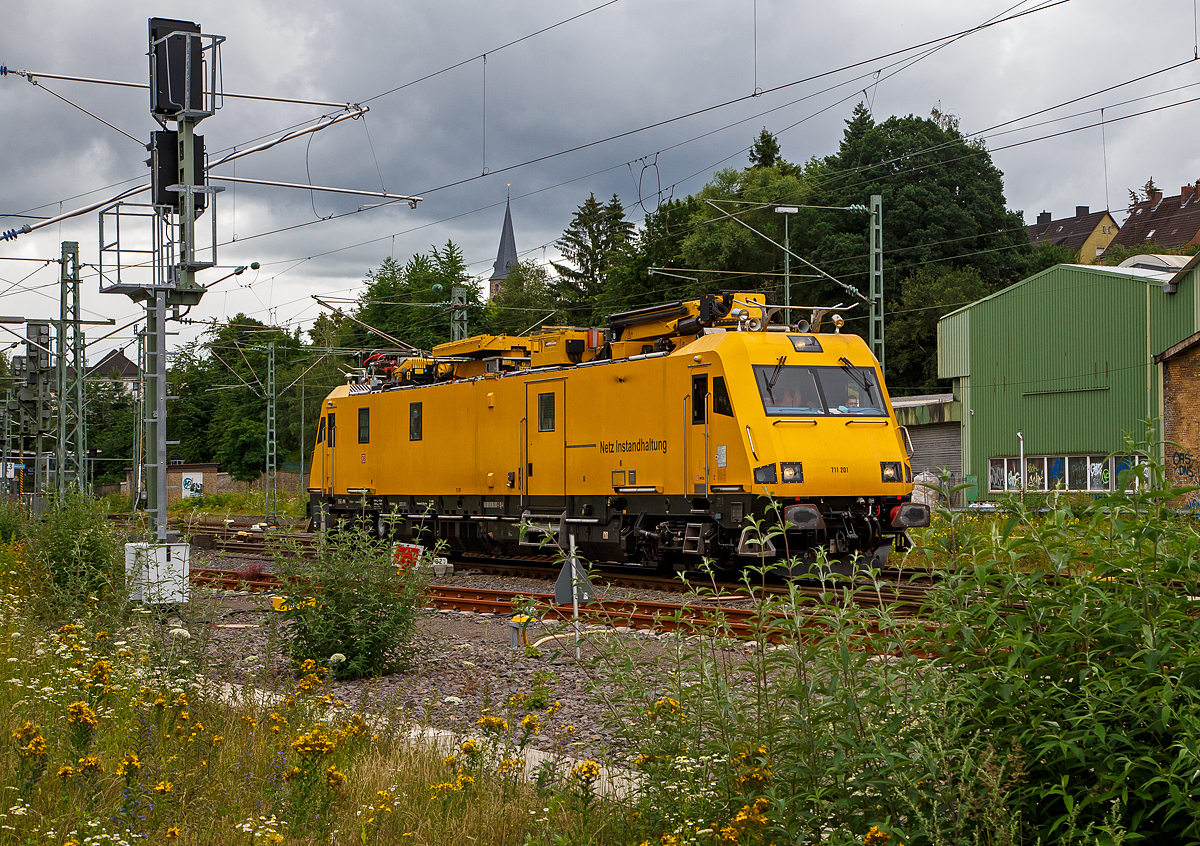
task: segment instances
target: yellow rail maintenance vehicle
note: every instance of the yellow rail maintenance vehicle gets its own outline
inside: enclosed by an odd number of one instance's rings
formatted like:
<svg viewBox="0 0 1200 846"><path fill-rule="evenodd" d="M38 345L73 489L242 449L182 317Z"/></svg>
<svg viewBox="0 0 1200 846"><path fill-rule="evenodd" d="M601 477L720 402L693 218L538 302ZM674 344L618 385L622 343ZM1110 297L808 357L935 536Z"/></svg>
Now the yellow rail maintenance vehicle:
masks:
<svg viewBox="0 0 1200 846"><path fill-rule="evenodd" d="M820 546L842 566L860 554L882 567L890 549L906 544L905 529L929 524L929 507L911 502L912 478L904 430L897 423L878 363L861 337L840 334L842 319L834 314L835 332L819 332L823 310L813 311L815 326L774 323L778 310L759 292L735 292L614 314L606 330L551 327L526 336L479 336L438 346L429 356L379 351L326 398L318 428L308 491L314 527L326 528L341 520L370 519L381 536L426 543L440 539L451 551L498 556L529 554L549 536L573 534L583 555L594 561L642 562L668 569L694 569L704 557L734 567L765 562L794 573L808 568Z"/></svg>

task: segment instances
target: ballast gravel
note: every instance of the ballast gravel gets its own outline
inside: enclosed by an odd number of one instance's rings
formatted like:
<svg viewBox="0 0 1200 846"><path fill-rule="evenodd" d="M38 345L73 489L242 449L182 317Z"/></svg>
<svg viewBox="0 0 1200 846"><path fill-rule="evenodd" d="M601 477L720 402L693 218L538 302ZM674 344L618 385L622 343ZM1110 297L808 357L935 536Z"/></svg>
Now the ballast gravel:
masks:
<svg viewBox="0 0 1200 846"><path fill-rule="evenodd" d="M569 622L533 623L525 632L529 646L554 634L535 651L513 645L509 616L426 609L419 618L411 665L407 670L379 678L331 684L328 689L350 709L414 722L465 735L479 732L477 719L489 713L506 718L514 737L522 735L518 723L526 713L538 714L542 727L530 740L531 747L567 757L618 761L627 757L621 740L610 731L608 716L624 670L604 656L634 651L642 667L654 667L675 635L611 626L584 636L579 643L579 659ZM292 676L281 646L280 620L265 596L194 590L194 616L209 606L214 619L205 642L209 671L215 680L283 689ZM553 592L552 582L534 579L460 571L433 581L439 585L536 593ZM680 593L597 585L597 597L669 602L681 602ZM531 709L510 705L510 697L528 698L540 683L549 688L550 709ZM243 567L247 559L227 560L210 553L192 566Z"/></svg>

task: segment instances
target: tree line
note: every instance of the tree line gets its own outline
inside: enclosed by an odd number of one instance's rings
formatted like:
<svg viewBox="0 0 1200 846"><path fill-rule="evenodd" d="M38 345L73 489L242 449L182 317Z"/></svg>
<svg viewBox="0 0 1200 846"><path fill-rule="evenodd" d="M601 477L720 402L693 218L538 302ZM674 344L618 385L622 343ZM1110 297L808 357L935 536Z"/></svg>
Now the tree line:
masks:
<svg viewBox="0 0 1200 846"><path fill-rule="evenodd" d="M388 341L363 327L363 323L425 351L450 339L450 302L454 287L465 288L469 333L518 334L535 325L604 326L609 313L722 290L763 290L783 302L785 221L790 249L822 272L792 260L791 303L820 306L853 300L846 287L868 294L869 270L868 215L862 210L877 193L883 200L883 270L887 379L893 395L924 393L944 387L936 375L936 325L940 316L1055 264L1076 260L1063 247L1031 246L1021 213L1006 208L1002 175L981 142L965 139L953 117L935 109L930 117L892 117L878 123L861 102L848 120L837 152L799 164L784 160L777 139L765 127L753 143L746 167L719 170L697 194L656 203L636 225L616 195L603 203L591 194L578 208L556 244L561 261L544 264L524 260L511 267L497 295L487 302L453 241L400 263L389 257L367 275L364 291L346 311L322 314L307 333L287 332L239 313L175 353L168 373L173 397L167 417L172 457L188 462L217 462L237 478L254 479L265 465L267 344L274 341L279 461L298 462L310 449L323 397L357 364L359 351L388 347ZM89 387L89 444L103 444L108 455L131 455L135 412L129 397L102 383ZM846 330L867 335L867 308L864 304L846 313ZM797 207L794 214L775 214L777 204ZM116 463L103 475L116 476Z"/></svg>

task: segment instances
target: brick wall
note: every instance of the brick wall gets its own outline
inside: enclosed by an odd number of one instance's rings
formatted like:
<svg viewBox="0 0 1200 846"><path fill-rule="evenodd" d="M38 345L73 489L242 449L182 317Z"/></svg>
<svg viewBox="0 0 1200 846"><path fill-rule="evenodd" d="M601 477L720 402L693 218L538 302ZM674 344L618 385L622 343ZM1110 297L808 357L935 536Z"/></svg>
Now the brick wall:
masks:
<svg viewBox="0 0 1200 846"><path fill-rule="evenodd" d="M1165 449L1167 478L1175 486L1200 486L1200 414L1197 409L1200 398L1200 344L1195 344L1177 355L1163 362L1164 437L1169 442ZM1200 509L1200 490L1187 495L1173 505Z"/></svg>

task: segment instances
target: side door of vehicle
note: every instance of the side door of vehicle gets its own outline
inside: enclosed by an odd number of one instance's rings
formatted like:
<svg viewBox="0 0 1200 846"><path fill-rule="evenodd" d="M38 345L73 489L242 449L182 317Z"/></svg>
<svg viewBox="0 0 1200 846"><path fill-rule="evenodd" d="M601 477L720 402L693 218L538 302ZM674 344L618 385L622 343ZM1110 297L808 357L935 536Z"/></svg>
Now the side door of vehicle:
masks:
<svg viewBox="0 0 1200 846"><path fill-rule="evenodd" d="M567 417L566 378L551 380L539 380L526 384L525 465L526 492L531 496L544 496L565 497L566 491L565 475L566 469L565 452Z"/></svg>

